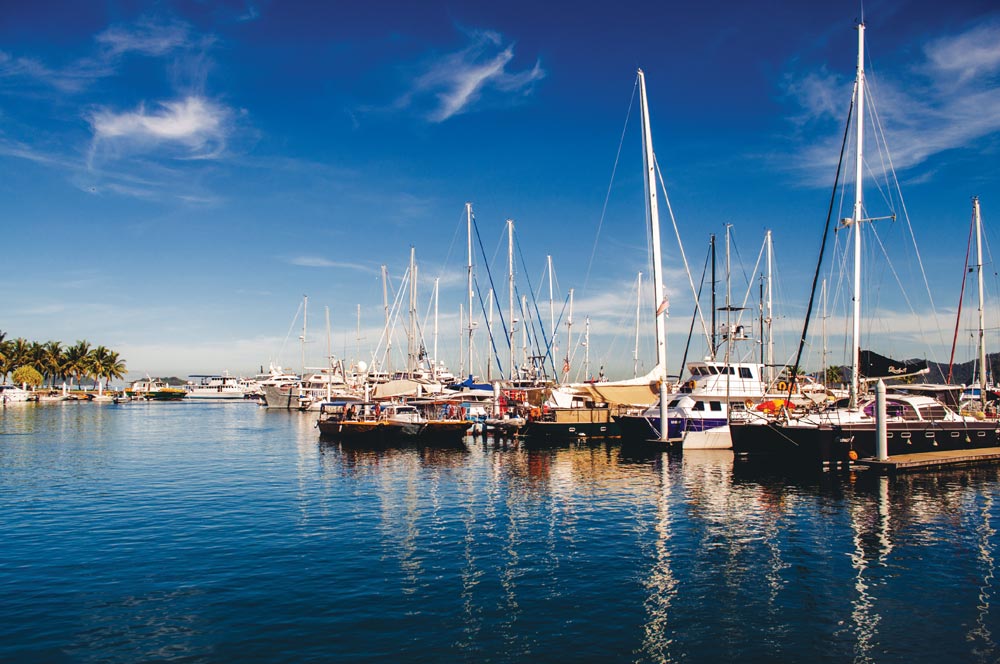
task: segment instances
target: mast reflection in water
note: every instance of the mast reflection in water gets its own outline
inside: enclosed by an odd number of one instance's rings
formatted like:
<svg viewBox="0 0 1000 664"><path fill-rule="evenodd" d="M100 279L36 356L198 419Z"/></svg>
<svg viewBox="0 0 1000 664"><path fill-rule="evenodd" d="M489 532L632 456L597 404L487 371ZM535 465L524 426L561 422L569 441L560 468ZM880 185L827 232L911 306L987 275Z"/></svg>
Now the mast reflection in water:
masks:
<svg viewBox="0 0 1000 664"><path fill-rule="evenodd" d="M998 471L995 467L896 477L868 475L791 479L733 465L729 451L688 452L682 457L607 444L528 448L478 439L453 448L368 449L319 441L308 415L269 412L247 404L150 404L100 407L68 404L4 409L0 428L0 661L92 660L121 662L154 659L273 661L584 660L617 661L834 660L838 661L997 660L994 596Z"/></svg>

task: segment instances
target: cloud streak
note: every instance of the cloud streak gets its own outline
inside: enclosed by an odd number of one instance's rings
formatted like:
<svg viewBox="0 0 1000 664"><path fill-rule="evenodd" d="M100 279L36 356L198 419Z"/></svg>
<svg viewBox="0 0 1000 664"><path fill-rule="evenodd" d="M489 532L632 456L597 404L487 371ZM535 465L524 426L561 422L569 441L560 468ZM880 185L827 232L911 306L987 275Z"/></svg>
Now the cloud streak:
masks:
<svg viewBox="0 0 1000 664"><path fill-rule="evenodd" d="M93 151L102 144L143 146L167 143L184 146L191 158L209 158L217 156L224 148L231 113L229 109L201 97L191 96L180 100L160 103L158 111L148 112L142 104L136 111L115 113L107 109L100 109L92 113L89 119L93 133Z"/></svg>
<svg viewBox="0 0 1000 664"><path fill-rule="evenodd" d="M424 64L422 72L414 79L411 90L397 102L397 107L417 106L427 108L426 117L432 122L439 123L470 110L489 95L495 104L498 99L508 104L530 94L536 82L545 77L539 60L530 69L509 72L508 67L514 59L514 44L504 44L501 34L491 31L475 31L469 33L470 43L463 49L431 60Z"/></svg>
<svg viewBox="0 0 1000 664"><path fill-rule="evenodd" d="M900 171L923 165L929 158L949 150L970 147L974 142L1000 130L1000 21L976 26L962 33L939 38L924 46L922 59L909 69L887 77L869 74L868 85L880 123L884 127L895 170ZM800 108L789 120L807 136L844 121L854 78L832 74L823 69L799 77L787 76L784 91ZM826 184L833 171L839 149L840 131L804 149L790 162L793 167L807 174L808 184ZM879 176L884 168L869 158L869 167Z"/></svg>

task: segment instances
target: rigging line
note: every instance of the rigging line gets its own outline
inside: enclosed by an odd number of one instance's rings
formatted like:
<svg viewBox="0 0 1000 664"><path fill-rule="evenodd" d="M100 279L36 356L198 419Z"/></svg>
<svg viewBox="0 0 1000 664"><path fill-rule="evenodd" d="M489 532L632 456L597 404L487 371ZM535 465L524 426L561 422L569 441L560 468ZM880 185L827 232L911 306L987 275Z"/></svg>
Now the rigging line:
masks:
<svg viewBox="0 0 1000 664"><path fill-rule="evenodd" d="M601 231L605 220L611 192L620 160L622 150L632 109L634 102L639 80L637 75L635 81L626 116L625 123L623 127L617 152L606 194L598 227L587 268L581 294L586 294L590 275L599 241Z"/></svg>
<svg viewBox="0 0 1000 664"><path fill-rule="evenodd" d="M525 279L528 281L529 293L534 293L530 278L530 274L525 261L518 237L515 237L515 244L525 275ZM541 332L542 340L546 339L545 329L540 312L538 308L537 298L533 294L532 302L535 312L535 316L538 322L538 326ZM554 361L550 353L548 355L553 373L555 376L555 370ZM538 346L537 337L534 342L536 352L542 349Z"/></svg>
<svg viewBox="0 0 1000 664"><path fill-rule="evenodd" d="M903 298L909 309L911 314L915 317L921 337L925 337L921 323L921 317L917 314L896 270L874 225L871 225L872 234L875 238L885 260L885 264L894 278L902 293ZM929 352L931 349L930 345L926 344ZM933 351L930 356L934 356Z"/></svg>
<svg viewBox="0 0 1000 664"><path fill-rule="evenodd" d="M497 348L494 336L492 333L492 329L488 327L490 343L493 350L493 356L497 364L501 380L504 379L503 365L499 357L499 352ZM478 283L478 279L474 279L474 284L479 303L480 303L484 322L489 319L482 293ZM469 370L471 376L474 373L470 367ZM487 360L487 365L490 363Z"/></svg>
<svg viewBox="0 0 1000 664"><path fill-rule="evenodd" d="M741 310L737 316L736 325L742 324L744 312L748 310L747 303L753 290L754 283L750 282L745 270L743 270L745 279L747 280L747 289L744 294L743 299L740 306ZM756 274L763 258L766 245L766 236L765 240L762 244L753 271ZM742 271L742 260L737 251L737 257ZM751 314L751 321L753 320Z"/></svg>
<svg viewBox="0 0 1000 664"><path fill-rule="evenodd" d="M486 257L477 223L473 219L473 227L476 233L476 236L484 261ZM509 335L506 322L503 315L502 307L497 306L497 309L504 333L505 338L509 338ZM486 269L490 284L490 288L494 293L498 293L498 292L493 281L492 272L490 269L490 263L486 263Z"/></svg>
<svg viewBox="0 0 1000 664"><path fill-rule="evenodd" d="M946 384L952 384L954 359L964 298L964 294L967 281L967 276L969 272L968 265L971 249L975 220L973 219L970 228L965 259L963 266L963 277L961 285L959 301L956 316L956 320L949 363L948 374Z"/></svg>
<svg viewBox="0 0 1000 664"><path fill-rule="evenodd" d="M916 240L912 225L895 169L891 153L887 144L885 148L893 183L899 196L899 201L907 228L909 233L928 297L941 345L944 345L944 338L934 302L927 275ZM873 103L871 104L876 124L880 131L884 135L881 122Z"/></svg>
<svg viewBox="0 0 1000 664"><path fill-rule="evenodd" d="M661 188L663 191L665 204L669 213L678 243L680 253L688 279L692 294L696 296L696 291L691 273L681 239L676 221L659 166L654 153L654 163ZM705 336L710 346L712 345L712 338L700 307L700 303L696 300L696 306ZM657 303L658 308L662 303Z"/></svg>
<svg viewBox="0 0 1000 664"><path fill-rule="evenodd" d="M686 362L690 347L695 322L698 311L697 302L695 308L692 314L691 321L684 352L682 357L681 366L678 376L683 379L683 373L686 366ZM700 283L698 289L697 300L699 303L707 272L711 256L711 248L706 256Z"/></svg>
<svg viewBox="0 0 1000 664"><path fill-rule="evenodd" d="M305 304L300 301L295 315L291 323L285 338L280 348L279 347L278 357L280 357L295 326L300 313L304 305Z"/></svg>
<svg viewBox="0 0 1000 664"><path fill-rule="evenodd" d="M806 341L810 319L815 299L817 285L830 228L830 222L836 197L844 157L844 153L848 139L851 119L857 95L857 83L855 83L855 90L849 107L847 121L845 125L843 141L836 171L835 180L828 209L827 217L825 221L819 259L813 277L811 291L801 336L794 366L788 381L789 385L788 399L790 400L796 382L802 354Z"/></svg>

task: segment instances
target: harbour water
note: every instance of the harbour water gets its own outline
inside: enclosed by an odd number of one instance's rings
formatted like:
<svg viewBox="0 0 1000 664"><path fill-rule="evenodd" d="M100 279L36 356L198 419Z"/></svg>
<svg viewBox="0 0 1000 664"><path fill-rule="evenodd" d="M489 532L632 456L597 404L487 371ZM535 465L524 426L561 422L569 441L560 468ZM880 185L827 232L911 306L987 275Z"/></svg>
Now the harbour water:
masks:
<svg viewBox="0 0 1000 664"><path fill-rule="evenodd" d="M1000 607L995 607L999 470L991 467L893 477L870 474L793 480L736 466L729 452L686 453L683 457L600 444L534 449L470 439L462 449L362 450L319 441L312 415L269 411L249 403L135 403L119 405L64 404L7 407L0 416L0 662L260 661L637 661L997 661Z"/></svg>

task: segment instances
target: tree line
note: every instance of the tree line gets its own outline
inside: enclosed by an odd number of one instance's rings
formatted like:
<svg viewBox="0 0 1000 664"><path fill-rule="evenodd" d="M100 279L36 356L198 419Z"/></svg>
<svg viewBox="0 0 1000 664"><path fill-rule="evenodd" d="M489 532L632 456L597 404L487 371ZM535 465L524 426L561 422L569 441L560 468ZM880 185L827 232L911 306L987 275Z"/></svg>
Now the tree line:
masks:
<svg viewBox="0 0 1000 664"><path fill-rule="evenodd" d="M101 345L93 347L87 340L79 340L73 345L64 346L62 342L56 341L37 342L19 338L8 340L5 332L0 331L0 375L5 384L10 374L16 384L25 382L34 386L43 385L46 381L54 388L57 380L61 382L69 380L72 387L74 381L80 385L85 378L108 383L114 379L123 377L127 374L126 363L117 353Z"/></svg>

